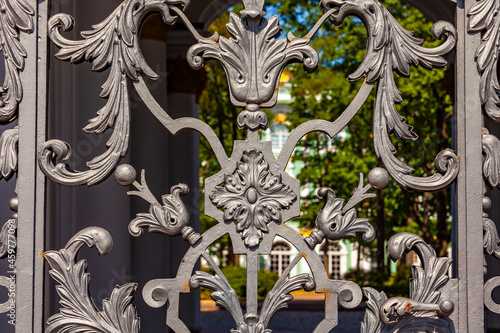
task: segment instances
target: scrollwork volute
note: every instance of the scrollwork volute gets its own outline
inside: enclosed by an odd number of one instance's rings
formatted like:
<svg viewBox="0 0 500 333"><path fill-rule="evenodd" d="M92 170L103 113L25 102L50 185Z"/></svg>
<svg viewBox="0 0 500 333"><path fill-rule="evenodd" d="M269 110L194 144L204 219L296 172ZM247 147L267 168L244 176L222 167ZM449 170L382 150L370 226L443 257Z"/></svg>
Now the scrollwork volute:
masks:
<svg viewBox="0 0 500 333"><path fill-rule="evenodd" d="M95 247L100 255L107 255L111 250L113 242L111 236L106 230L96 227L90 227L79 232L68 242L64 248L58 251L48 251L43 255L51 268L49 274L57 283L57 290L60 297L61 312L48 318L45 332L54 333L60 333L76 331L85 332L120 333L138 333L140 325L134 306L130 304L132 299L132 295L137 288L137 284L129 283L114 288L109 299L103 299L103 311L97 309L89 293L90 274L86 272L86 260L75 261L78 250L84 245Z"/></svg>
<svg viewBox="0 0 500 333"><path fill-rule="evenodd" d="M367 52L362 62L356 71L348 76L348 80L356 81L364 77L368 83L378 82L377 93L373 116L373 129L375 153L393 179L403 188L424 191L433 191L443 189L452 183L459 171L459 160L453 151L447 150L440 152L436 157L435 163L437 171L430 177L413 177L414 170L395 156L396 150L390 139L389 134L394 133L397 138L405 140L415 140L419 137L413 132L413 127L405 123L405 119L398 112L395 105L403 102L402 95L396 85L393 74L394 70L402 76L409 77L411 65L429 69L446 66L448 62L442 57L454 49L456 41L456 31L452 24L444 21L437 22L433 27L432 32L436 39L445 37L445 41L437 48L422 48L423 40L415 37L412 33L404 29L381 3L376 0L363 1L359 0L321 0L321 7L325 9L332 8L336 9L336 13L330 17L334 25L340 25L346 16L351 15L359 17L365 24L368 36Z"/></svg>
<svg viewBox="0 0 500 333"><path fill-rule="evenodd" d="M366 287L363 291L368 300L367 303L368 307L365 314L361 332L366 333L389 332L405 332L417 330L421 332L432 332L449 333L454 332L452 321L446 318L454 311L455 304L453 299L454 295L444 288L449 281L448 272L452 259L448 258L438 258L434 250L419 237L410 233L400 233L391 237L387 245L387 253L390 259L395 260L401 259L405 253L415 250L421 261L423 267L413 266L409 297L394 297L388 299L384 292L379 292L372 288Z"/></svg>
<svg viewBox="0 0 500 333"><path fill-rule="evenodd" d="M101 97L108 99L106 105L97 112L97 117L90 120L84 131L88 133L100 134L113 126L113 131L107 142L107 151L88 162L88 170L81 172L75 172L63 163L56 164L56 159L68 159L72 151L68 143L57 140L52 140L47 142L40 148L38 158L40 167L50 180L70 186L86 184L90 186L98 183L105 179L113 170L121 158L126 154L129 139L130 105L127 79L137 81L141 73L155 80L159 76L148 66L140 50L138 33L141 20L148 12L155 11L160 12L165 23L172 24L177 20L170 12L170 6L188 4L188 0L171 0L163 1L149 0L145 1L135 0L125 0L117 9L102 22L93 26L93 30L82 32L83 41L68 40L61 35L59 30L67 31L73 26L74 22L73 18L66 14L57 14L49 20L48 26L50 39L61 49L56 55L58 59L74 62L87 61L92 62L92 70L97 71L102 71L110 67L110 74L102 89Z"/></svg>

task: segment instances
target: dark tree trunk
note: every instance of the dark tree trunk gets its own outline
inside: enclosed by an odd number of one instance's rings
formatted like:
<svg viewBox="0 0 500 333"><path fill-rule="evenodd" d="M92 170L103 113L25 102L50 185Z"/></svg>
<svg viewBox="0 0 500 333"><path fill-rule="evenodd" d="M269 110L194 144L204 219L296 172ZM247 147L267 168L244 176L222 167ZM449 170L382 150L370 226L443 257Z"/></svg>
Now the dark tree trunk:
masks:
<svg viewBox="0 0 500 333"><path fill-rule="evenodd" d="M377 189L377 202L376 204L377 218L377 269L380 273L385 271L385 251L384 247L385 241L385 214L384 193L384 189Z"/></svg>

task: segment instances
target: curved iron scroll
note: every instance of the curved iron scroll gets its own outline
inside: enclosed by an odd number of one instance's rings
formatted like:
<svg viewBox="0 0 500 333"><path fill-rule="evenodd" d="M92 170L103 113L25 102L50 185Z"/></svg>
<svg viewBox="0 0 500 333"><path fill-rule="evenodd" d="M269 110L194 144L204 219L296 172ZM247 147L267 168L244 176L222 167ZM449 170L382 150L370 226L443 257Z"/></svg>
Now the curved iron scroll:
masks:
<svg viewBox="0 0 500 333"><path fill-rule="evenodd" d="M403 102L395 83L392 71L408 77L411 65L430 69L447 65L443 56L453 50L457 34L451 23L437 22L432 31L436 38L446 38L440 46L428 49L421 46L423 42L404 29L377 0L321 0L324 13L306 36L300 38L289 33L286 39L280 39L279 17L263 18L264 0L245 0L242 16L231 14L227 28L232 38L222 37L217 33L210 37L200 36L182 10L188 0L126 0L106 19L83 34L83 41L72 41L62 37L59 30L69 29L74 22L67 14L56 14L49 22L49 36L60 49L56 57L73 62L91 61L95 71L111 68L101 96L109 100L83 130L98 134L113 127L107 151L88 163L89 169L82 172L73 171L65 164L55 161L69 157L70 145L58 140L48 141L40 148L38 158L40 167L51 180L67 185L97 184L111 173L127 150L129 135L129 99L127 85L129 80L154 116L173 134L183 129L194 129L206 137L222 169L205 182L205 214L219 222L200 236L189 224L190 216L180 196L190 191L185 184L174 185L159 203L147 187L144 170L138 182L135 169L128 164L116 167L115 177L119 184L137 188L127 193L150 203L149 213L140 213L129 223L129 232L136 237L142 236L142 228L174 237L180 235L191 244L174 278L150 280L143 288L143 298L151 307L162 307L168 302L167 325L176 332L190 332L178 314L180 294L201 286L211 289L213 299L232 314L235 324L234 332L271 332L267 327L272 316L292 299L291 291L303 289L325 294L325 317L313 332L328 332L338 324L338 305L352 309L361 303L363 292L356 283L329 278L315 247L326 240L338 240L361 233L364 241L371 242L376 232L368 220L357 216L355 206L365 199L374 197L368 190L387 186L390 175L402 188L426 191L443 189L456 179L459 168L458 157L450 150L441 151L436 158L436 174L426 178L412 177L413 169L397 159L389 135L393 132L399 139L416 140L417 136L397 111L395 104ZM270 142L259 140L259 129L267 128L268 120L262 109L276 104L279 78L286 65L295 62L303 63L305 71L314 71L318 65L318 54L308 43L328 18L338 26L348 14L357 16L365 23L368 33L367 53L359 68L349 76L350 81L366 78L354 100L338 119L332 122L317 119L302 124L292 132L278 158L273 155ZM216 60L222 64L228 77L231 100L235 106L245 108L238 116L238 126L247 131L247 140L234 142L233 153L229 158L214 131L201 120L187 117L174 119L156 102L145 85L143 76L157 77L141 56L137 33L142 19L149 11L159 11L167 25L182 21L197 40L187 53L187 62L195 69L201 68L206 60ZM361 174L359 185L348 202L336 197L334 189L322 188L317 193L326 202L316 219L316 228L307 239L285 223L300 215L300 183L284 171L290 156L301 138L308 133L319 130L333 137L346 126L365 102L376 81L377 91L373 117L375 152L384 167L371 170L366 186ZM453 283L447 276L450 259L436 257L435 252L416 235L402 233L389 240L388 253L392 259L399 259L405 252L416 250L424 267L413 267L410 297L389 299L372 289L363 289L369 306L362 328L364 332L399 331L419 325L437 327L444 333L453 326L453 318L447 318L453 311L455 300L452 296ZM54 277L60 285L65 310L49 319L49 332L80 325L101 325L106 332L125 327L127 332L138 330L138 320L129 302L134 285L117 288L101 313L89 302L84 263L73 263L76 252L83 243L96 246L101 253L110 252L111 238L103 229L92 228L77 234L62 251L46 253ZM276 236L288 240L299 252L264 301L262 311L258 311L256 282L260 255L269 255ZM247 257L247 305L244 313L234 291L206 250L223 235L229 235L235 253ZM215 271L214 275L192 271L200 259L205 259ZM302 259L310 268L312 275L292 275L291 270ZM90 322L81 320L79 314L90 315Z"/></svg>
<svg viewBox="0 0 500 333"><path fill-rule="evenodd" d="M111 236L106 230L96 227L90 227L79 232L69 240L65 247L58 251L48 251L43 255L51 268L49 274L58 284L56 288L60 297L61 312L50 317L47 321L46 332L69 332L73 331L88 332L119 333L135 333L139 332L140 323L134 308L130 303L132 299L132 295L138 284L130 283L114 288L109 299L103 299L103 312L97 309L90 295L88 288L90 280L90 274L86 272L86 260L75 261L78 250L84 245L95 247L100 255L106 255L111 251L113 242Z"/></svg>

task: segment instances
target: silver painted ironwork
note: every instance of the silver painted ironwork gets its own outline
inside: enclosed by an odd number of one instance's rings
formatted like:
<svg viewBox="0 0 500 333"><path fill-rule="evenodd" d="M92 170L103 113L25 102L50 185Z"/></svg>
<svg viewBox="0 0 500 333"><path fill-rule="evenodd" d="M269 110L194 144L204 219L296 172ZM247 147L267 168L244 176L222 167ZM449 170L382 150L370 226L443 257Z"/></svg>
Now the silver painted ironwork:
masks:
<svg viewBox="0 0 500 333"><path fill-rule="evenodd" d="M18 157L17 156L17 147L19 138L19 134L18 127L15 128L2 131L4 132L0 136L0 178L10 179L17 170Z"/></svg>
<svg viewBox="0 0 500 333"><path fill-rule="evenodd" d="M262 237L261 232L268 233L267 223L272 222L281 223L281 211L290 207L298 197L289 187L281 182L281 174L275 175L269 172L269 165L264 159L260 152L252 150L242 154L241 161L237 163L237 169L231 174L225 174L223 185L216 187L210 195L211 202L218 207L224 209L224 220L228 222L236 221L236 231L241 232L246 246L254 248L260 244Z"/></svg>
<svg viewBox="0 0 500 333"><path fill-rule="evenodd" d="M395 297L388 299L384 292L379 292L370 287L362 288L367 300L367 308L361 330L364 333L387 332L401 332L416 331L445 333L450 332L455 332L453 322L447 318L454 310L456 299L456 290L451 287L456 285L456 280L449 280L448 273L452 260L448 258L438 258L434 250L419 237L410 233L400 233L391 237L387 245L387 251L389 258L395 261L402 258L408 252L415 251L421 260L422 267L414 265L412 269L413 277L410 281L410 291L409 298L403 297Z"/></svg>
<svg viewBox="0 0 500 333"><path fill-rule="evenodd" d="M18 106L22 98L23 92L23 88L19 73L24 69L25 61L27 54L25 47L21 44L19 37L20 31L28 32L32 32L33 28L33 17L35 12L30 4L23 0L1 0L0 5L1 9L0 14L0 52L4 56L5 74L3 84L0 90L1 97L0 104L0 123L7 123L12 121L17 115Z"/></svg>
<svg viewBox="0 0 500 333"><path fill-rule="evenodd" d="M500 140L494 135L490 134L486 128L483 128L482 139L482 147L484 156L483 165L484 186L484 193L488 185L493 188L499 187L500 183ZM485 192L483 195L483 217L482 221L483 227L483 244L485 255L493 255L495 258L500 259L500 239L497 227L495 223L489 216L487 212L491 209L492 202ZM492 300L492 294L493 290L500 285L500 277L493 277L484 283L484 304L489 310L495 313L500 313L500 305ZM487 273L486 257L484 260L484 273Z"/></svg>
<svg viewBox="0 0 500 333"><path fill-rule="evenodd" d="M146 182L144 169L141 174L141 183L135 181L136 172L132 166L124 164L116 168L115 177L118 183L125 186L132 185L139 191L130 191L126 194L133 196L138 196L151 204L149 213L139 213L135 219L130 222L129 227L129 231L132 236L137 237L141 236L143 231L142 227L149 227L148 231L161 233L172 237L181 234L191 245L195 245L199 241L201 237L192 227L187 225L189 222L189 214L185 206L180 197L189 193L189 187L185 184L180 184L176 185L171 188L171 194L163 195L162 198L163 206L159 203L149 189Z"/></svg>
<svg viewBox="0 0 500 333"><path fill-rule="evenodd" d="M477 65L478 71L482 74L480 92L481 101L489 118L500 123L500 98L498 94L500 91L500 84L498 78L498 55L500 51L500 46L498 42L500 37L499 18L497 14L500 9L500 3L495 0L480 0L468 11L469 21L468 31L473 32L481 32L482 40L482 44L478 49L476 55Z"/></svg>
<svg viewBox="0 0 500 333"><path fill-rule="evenodd" d="M106 179L126 153L129 144L130 110L128 79L154 116L173 134L183 129L194 129L206 137L222 169L205 182L205 214L219 222L200 236L189 225L189 214L180 196L190 191L186 184L172 186L171 194L163 195L161 205L147 187L144 170L138 183L134 167L122 164L116 168L115 177L119 184L138 189L127 193L151 203L149 213L140 213L128 226L132 236L142 236L142 227L171 236L181 235L191 244L174 278L150 280L143 288L143 298L150 307L161 307L168 303L166 324L176 332L190 332L179 316L179 295L201 286L211 289L213 299L232 314L235 324L234 333L269 333L268 324L273 315L292 299L291 291L303 289L325 294L325 317L313 332L328 332L338 324L338 304L349 309L358 306L365 294L368 306L361 332L400 332L418 329L424 331L455 332L459 323L455 308L461 309L457 292L459 281L448 277L451 258L437 258L435 251L418 236L407 233L397 234L388 241L387 254L395 261L413 249L419 256L423 267L414 266L409 298L401 297L390 298L371 288L362 289L354 282L330 279L314 247L325 239L336 240L361 232L366 243L373 240L375 231L366 219L358 218L354 207L363 200L372 197L368 190L387 186L390 175L402 188L423 191L446 189L457 177L461 161L452 150L438 152L435 161L436 171L431 177L414 177L414 170L396 157L390 133L403 140L416 140L417 136L395 108L403 99L392 76L394 71L403 76L409 76L411 65L428 69L447 66L444 56L453 50L458 39L455 27L447 22L436 22L432 31L435 38L445 37L440 47L422 48L423 41L404 29L378 0L321 0L320 5L324 13L306 36L299 38L288 32L286 39L277 39L281 33L278 17L264 18L264 0L243 0L245 9L239 15L231 13L227 27L233 38L222 37L217 33L210 37L201 36L183 12L189 0L126 0L107 18L82 35L84 40L74 41L62 37L59 31L71 28L74 20L67 14L57 14L48 21L50 39L61 49L56 55L60 60L92 62L94 71L111 70L100 96L109 100L84 129L88 133L100 134L113 127L106 152L88 162L88 170L78 173L56 159L67 159L72 151L67 143L57 140L46 141L38 151L39 166L49 179L64 185L94 185ZM352 81L365 80L348 108L333 122L316 119L304 123L293 130L278 157L274 157L270 142L260 141L257 130L267 128L268 120L261 108L272 107L276 102L280 74L287 65L294 62L303 63L307 72L314 71L318 65L318 54L308 43L328 18L337 27L349 14L359 17L366 26L368 37L367 52L360 67L347 78ZM238 126L248 132L247 140L234 142L232 157L228 157L214 130L197 118L172 119L153 98L144 81L144 75L153 79L158 77L146 63L141 53L138 33L143 16L152 11L160 12L165 23L172 25L181 20L198 42L187 51L187 62L195 69L201 68L206 60L214 59L222 64L227 75L232 104L245 109L238 116ZM370 171L366 187L361 174L359 185L345 207L344 200L336 197L333 189L321 188L317 193L326 202L316 219L317 229L306 239L285 223L300 214L300 183L284 171L292 153L302 137L311 132L320 131L334 137L350 122L365 102L376 82L377 88L373 119L375 153L384 167ZM46 251L45 257L52 269L50 274L57 282L63 310L48 320L47 332L66 332L73 329L109 332L139 332L139 319L130 303L135 284L115 288L110 299L104 301L103 312L96 308L88 294L88 278L84 261L74 262L77 251L84 244L96 247L101 255L111 251L112 238L104 229L93 227L79 232L61 251ZM477 52L478 70L482 74L481 99L489 116L498 120L497 37L498 1L480 0L470 9L470 30L483 32L483 43ZM247 257L247 301L245 314L239 303L236 293L206 250L223 235L229 235L235 253ZM257 300L257 278L260 255L270 255L274 239L279 236L288 240L299 252L267 296L259 313ZM483 131L484 175L491 186L499 186L498 139ZM492 220L483 216L485 252L497 255L499 237ZM484 285L485 305L493 311L499 307L491 301L491 290L500 284L495 277ZM0 154L0 169L4 178L10 177L15 165ZM311 268L312 276L289 274L301 259ZM202 257L214 269L215 275L192 271ZM13 137L0 142L13 143Z"/></svg>
<svg viewBox="0 0 500 333"><path fill-rule="evenodd" d="M375 229L366 218L357 218L355 207L357 204L366 199L375 198L376 194L366 192L372 188L370 184L364 186L363 178L363 174L360 174L359 183L352 196L344 207L344 199L337 198L333 190L325 187L319 189L317 193L319 197L325 200L325 205L316 217L316 224L318 228L313 230L310 236L306 237L305 240L310 248L313 249L324 241L325 238L333 241L355 236L358 231L363 234L363 241L368 242L372 242L375 237Z"/></svg>
<svg viewBox="0 0 500 333"><path fill-rule="evenodd" d="M441 151L436 157L435 162L437 170L433 177L413 177L414 170L395 157L396 150L389 137L389 133L394 133L399 139L408 140L415 140L419 137L414 133L411 126L405 124L405 120L397 111L395 104L403 103L403 98L396 85L393 75L393 71L397 71L401 75L410 76L410 66L421 66L427 69L446 66L447 62L442 57L454 48L456 40L456 31L451 23L440 21L433 26L432 31L435 38L446 37L445 41L438 47L430 49L422 47L423 40L417 38L403 28L381 3L376 0L365 1L353 0L322 0L320 3L323 8L333 8L337 10L336 14L332 16L333 24L339 26L347 15L354 15L360 18L366 25L368 36L367 51L363 61L356 71L348 76L348 80L354 81L365 77L368 84L378 81L377 96L374 108L373 130L375 153L391 176L402 188L424 191L435 191L446 187L454 181L459 171L459 162L457 156L450 150Z"/></svg>
<svg viewBox="0 0 500 333"><path fill-rule="evenodd" d="M58 332L77 332L130 333L139 332L140 323L134 307L130 303L132 299L132 295L137 288L137 284L129 283L114 288L109 299L103 299L103 310L99 311L96 307L89 292L90 274L86 272L86 260L75 261L78 250L84 245L95 247L100 255L106 255L111 251L113 243L111 235L104 229L96 227L90 227L79 232L68 242L64 248L58 251L48 251L43 255L51 268L49 274L58 284L56 288L60 297L61 312L50 317L47 321L46 333Z"/></svg>
<svg viewBox="0 0 500 333"><path fill-rule="evenodd" d="M99 183L111 173L121 158L126 154L129 138L130 106L127 79L137 80L139 72L153 79L159 78L157 74L146 64L139 47L138 28L145 15L152 11L156 11L161 13L165 23L173 24L177 18L170 14L170 5L187 4L188 0L171 0L163 1L149 0L145 1L137 0L126 0L109 16L90 31L82 32L84 40L80 42L69 40L61 36L59 29L69 30L75 22L71 16L64 14L55 15L48 22L49 35L52 41L62 49L56 55L59 59L73 62L86 61L92 61L94 71L102 71L110 67L110 74L103 87L101 97L109 99L106 104L89 123L84 129L85 132L100 134L113 126L113 131L107 142L108 150L87 163L89 169L82 172L75 172L63 163L55 164L55 157L63 160L69 158L72 150L67 143L57 140L47 141L39 152L39 159L40 167L51 180L70 186L75 186L85 184L89 186Z"/></svg>
<svg viewBox="0 0 500 333"><path fill-rule="evenodd" d="M3 56L4 74L3 82L0 88L0 124L10 124L18 117L19 106L23 97L23 83L19 74L25 69L26 59L28 55L25 46L20 38L21 32L32 33L34 26L34 18L35 12L31 4L23 0L0 0L0 52ZM15 298L11 290L16 288L16 279L14 275L15 270L17 239L16 233L17 225L17 196L11 200L11 207L14 212L13 219L6 222L0 232L0 258L7 258L11 272L10 276L0 276L0 283L8 292L7 302L0 304L0 313L7 313L15 304ZM4 130L0 135L0 179L10 180L17 172L18 162L19 125L13 128Z"/></svg>
<svg viewBox="0 0 500 333"><path fill-rule="evenodd" d="M482 147L485 158L483 164L483 174L488 183L492 187L496 187L500 185L500 140L495 136L489 133L489 131L485 128L483 128L482 141Z"/></svg>

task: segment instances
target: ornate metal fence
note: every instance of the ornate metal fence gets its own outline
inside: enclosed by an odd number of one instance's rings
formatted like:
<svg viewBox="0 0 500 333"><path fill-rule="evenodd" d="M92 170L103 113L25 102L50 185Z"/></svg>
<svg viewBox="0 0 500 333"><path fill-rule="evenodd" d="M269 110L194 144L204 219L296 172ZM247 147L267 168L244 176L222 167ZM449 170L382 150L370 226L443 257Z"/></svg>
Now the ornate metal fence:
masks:
<svg viewBox="0 0 500 333"><path fill-rule="evenodd" d="M456 23L437 21L431 33L443 42L439 47L427 48L398 22L378 0L320 0L323 15L306 35L300 38L288 32L286 39L277 39L281 33L278 17L264 18L264 0L245 0L241 16L231 14L227 27L233 38L201 36L184 13L189 0L125 0L104 20L83 33L80 40L65 39L60 32L73 28L73 18L63 12L48 18L47 1L0 0L0 52L4 55L5 73L0 110L1 124L18 123L15 127L4 130L0 138L0 175L7 180L17 173L16 197L10 201L14 214L0 232L0 256L7 259L12 272L0 279L0 284L12 292L0 311L12 315L17 332L139 332L140 320L131 298L138 285L130 282L115 288L99 310L89 293L85 260L75 261L78 250L84 245L95 247L101 256L111 252L112 236L97 225L80 231L59 251L44 248L44 208L45 179L68 186L97 185L113 173L118 184L134 189L126 194L140 198L150 204L149 211L137 214L127 227L133 237L143 237L143 229L170 237L180 236L190 244L174 278L152 279L142 289L142 297L150 307L166 307L166 325L176 332L190 332L179 316L179 296L201 286L212 290L212 298L234 318L234 332L267 332L270 319L293 298L289 292L302 289L325 294L325 316L313 332L329 332L338 324L338 307L355 308L365 299L367 306L361 332L483 332L484 306L497 314L500 309L490 295L500 281L498 276L483 283L484 255L500 256L498 230L486 212L493 204L484 194L487 187L500 186L500 141L483 127L483 115L500 122L498 69L500 0L457 0ZM391 178L405 190L434 191L456 184L454 225L456 229L454 278L448 276L453 259L437 257L436 252L417 235L402 232L390 238L387 245L387 256L396 261L413 249L418 255L422 265L413 267L409 297L387 297L382 290L362 288L350 281L330 279L314 247L326 240L340 240L360 233L365 243L374 240L375 230L368 220L357 216L355 206L374 195L371 189L385 188ZM318 70L318 53L308 44L323 24L341 25L347 15L358 16L366 26L368 39L365 58L348 80L365 80L349 107L333 122L318 119L305 122L292 131L278 157L273 156L270 142L260 140L259 130L268 128L268 118L262 110L276 104L279 78L286 65L302 62L305 72ZM143 79L159 77L146 63L139 46L139 31L145 16L158 11L167 25L185 25L196 41L187 52L187 61L194 70L202 68L206 60L220 61L227 75L232 104L243 109L236 120L239 129L246 132L248 139L234 142L233 154L229 157L211 127L194 117L173 118L155 100ZM174 185L159 203L148 187L144 169L138 176L133 166L119 161L128 153L130 126L130 85L164 128L174 135L184 129L197 131L207 139L220 165L220 172L205 181L205 214L219 222L201 235L190 224L190 214L181 197L189 192L187 184ZM283 171L300 139L310 132L321 131L333 138L353 119L376 85L376 101L373 107L373 136L375 152L382 166L360 176L359 185L347 201L336 197L335 189L320 188L318 194L325 202L316 219L316 229L306 238L285 223L300 213L300 182ZM412 168L398 158L389 134L403 141L417 139L394 105L403 101L392 72L409 77L412 65L430 69L447 65L444 55L456 54L455 151L448 149L437 153L433 176L416 177ZM101 134L111 128L106 151L88 162L88 170L76 171L62 161L70 156L71 145L59 140L45 140L47 44L52 42L60 49L56 55L60 61L91 62L93 71L109 71L100 96L108 100L84 129L86 133ZM244 310L229 282L206 250L223 235L229 235L235 254L247 257L247 302ZM257 279L260 255L269 255L276 236L287 240L300 252L287 267L259 309ZM43 324L43 255L60 298L60 312L52 315ZM303 258L313 274L290 275L292 269ZM216 274L195 271L195 265L203 257Z"/></svg>

